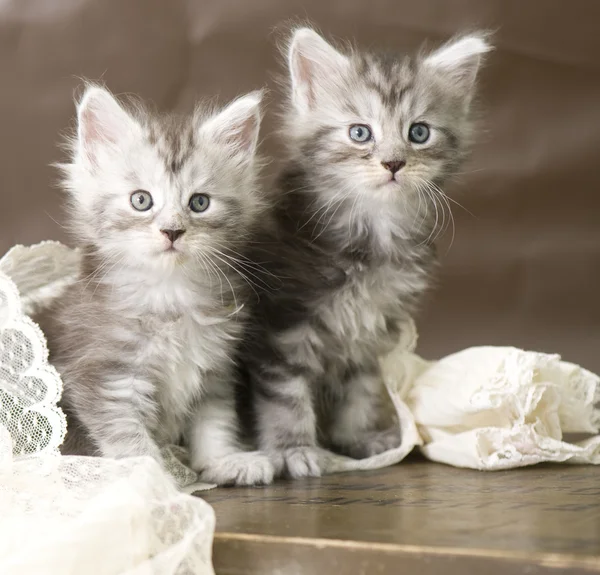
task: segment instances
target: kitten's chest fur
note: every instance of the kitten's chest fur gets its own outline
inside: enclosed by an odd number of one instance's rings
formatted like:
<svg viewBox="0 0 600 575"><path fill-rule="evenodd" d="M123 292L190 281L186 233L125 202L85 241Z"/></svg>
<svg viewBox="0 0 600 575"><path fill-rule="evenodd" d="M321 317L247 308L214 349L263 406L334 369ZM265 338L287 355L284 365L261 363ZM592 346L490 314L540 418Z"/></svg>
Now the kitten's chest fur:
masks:
<svg viewBox="0 0 600 575"><path fill-rule="evenodd" d="M417 266L399 266L388 262L378 265L368 265L357 262L347 266L345 270L345 281L338 287L331 290L316 302L310 323L323 341L327 355L335 354L342 361L360 362L363 357L367 358L387 352L395 343L398 337L398 322L405 318L412 312L413 300L416 293L420 293L426 288L426 274Z"/></svg>
<svg viewBox="0 0 600 575"><path fill-rule="evenodd" d="M189 307L185 313L176 317L149 317L140 320L137 335L140 340L140 355L136 362L139 368L148 374L149 378L155 382L155 397L159 410L157 434L164 436L164 441L174 441L181 430L187 417L195 402L200 400L211 375L215 372L228 370L229 354L228 349L236 335L236 326L227 322L211 325L207 325L198 320L203 317L202 312Z"/></svg>
<svg viewBox="0 0 600 575"><path fill-rule="evenodd" d="M420 298L429 285L431 272L435 264L434 247L405 231L401 236L385 217L375 220L366 219L359 225L340 208L322 224L322 229L312 229L311 201L301 186L302 179L297 183L299 191L291 188L276 213L279 238L277 257L281 270L277 269L283 280L282 294L274 294L274 305L266 309L270 325L278 327L271 340L282 355L294 363L322 372L350 365L369 365L379 356L388 352L398 341L402 322L415 312Z"/></svg>
<svg viewBox="0 0 600 575"><path fill-rule="evenodd" d="M337 265L339 281L332 285L316 287L313 293L314 297L303 302L307 313L302 320L282 331L276 338L281 351L295 363L305 366L316 372L331 371L340 372L350 365L369 365L375 358L388 352L398 341L402 322L414 312L418 300L428 284L429 267L409 258L403 261L382 261L377 263L346 260L338 260L337 264L325 258L319 265L330 267Z"/></svg>
<svg viewBox="0 0 600 575"><path fill-rule="evenodd" d="M98 392L96 382L106 378L122 379L125 389L115 393L129 396L134 405L153 405L152 416L146 423L153 432L159 444L177 441L184 431L191 412L217 374L222 378L230 370L233 345L241 335L242 323L237 315L228 316L221 304L194 286L172 282L146 284L138 289L132 284L74 286L66 296L58 317L62 327L53 340L52 353L65 381L65 398L67 402L78 399L75 395L92 396ZM128 281L127 275L122 273L119 282Z"/></svg>
<svg viewBox="0 0 600 575"><path fill-rule="evenodd" d="M391 320L402 314L402 292L410 291L413 283L420 281L414 272L410 278L406 270L395 269L391 264L375 267L367 266L357 263L349 266L344 270L346 278L342 285L333 289L317 302L314 312L314 317L335 336L351 341L362 341L369 338L373 334L386 329L386 321Z"/></svg>
<svg viewBox="0 0 600 575"><path fill-rule="evenodd" d="M155 396L159 410L157 434L164 441L175 441L181 433L189 414L208 386L225 378L230 369L233 345L241 334L240 318L234 315L227 317L227 310L200 303L203 294L181 290L171 293L163 310L160 305L141 314L134 328L139 339L138 348L140 353L136 361L138 368L144 371L155 384Z"/></svg>

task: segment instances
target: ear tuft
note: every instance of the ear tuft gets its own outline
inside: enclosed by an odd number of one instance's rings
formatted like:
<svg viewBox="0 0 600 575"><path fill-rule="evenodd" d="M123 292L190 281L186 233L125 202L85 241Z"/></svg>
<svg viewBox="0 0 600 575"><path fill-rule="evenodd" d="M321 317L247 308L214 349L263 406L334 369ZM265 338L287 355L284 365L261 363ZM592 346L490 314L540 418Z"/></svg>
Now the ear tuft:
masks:
<svg viewBox="0 0 600 575"><path fill-rule="evenodd" d="M137 124L108 91L96 86L90 86L85 92L77 107L78 121L78 143L80 158L96 166L103 150L117 150L125 145L132 136Z"/></svg>
<svg viewBox="0 0 600 575"><path fill-rule="evenodd" d="M314 107L319 91L331 88L336 79L347 71L349 64L348 58L339 52L311 28L299 28L293 33L290 43L288 54L288 63L292 84L292 100L298 111L305 112Z"/></svg>
<svg viewBox="0 0 600 575"><path fill-rule="evenodd" d="M447 74L453 81L457 83L459 88L468 92L472 90L479 69L484 55L494 49L488 42L486 33L479 33L462 37L451 41L429 55L424 61L425 66L432 68L441 73Z"/></svg>
<svg viewBox="0 0 600 575"><path fill-rule="evenodd" d="M262 118L261 105L264 94L262 90L258 90L236 99L202 126L201 131L230 149L235 153L241 153L252 156L255 152L257 146L261 120Z"/></svg>

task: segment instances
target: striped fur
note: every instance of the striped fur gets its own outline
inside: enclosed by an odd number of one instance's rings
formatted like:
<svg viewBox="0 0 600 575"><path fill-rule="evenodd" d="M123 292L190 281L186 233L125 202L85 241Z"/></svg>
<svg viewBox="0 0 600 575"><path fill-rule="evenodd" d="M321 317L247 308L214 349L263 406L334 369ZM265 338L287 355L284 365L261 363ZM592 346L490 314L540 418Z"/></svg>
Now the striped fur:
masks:
<svg viewBox="0 0 600 575"><path fill-rule="evenodd" d="M244 360L252 402L252 415L260 449L268 451L278 472L296 477L320 474L315 447L322 444L359 459L399 444L400 437L385 412L377 358L397 343L403 321L414 314L436 266L433 242L439 224L441 185L455 172L467 154L472 135L471 104L479 61L489 47L481 35L458 39L430 54L410 58L366 53L356 50L337 50L311 29L301 28L293 33L286 53L290 72L289 103L284 112L282 133L290 154L279 180L279 192L272 224L254 255L281 283L262 297L254 315L253 330L246 342ZM426 144L412 144L407 137L411 124L425 121L432 133ZM350 140L349 131L353 124L367 125L375 137L364 144ZM394 175L381 162L404 161L404 167Z"/></svg>
<svg viewBox="0 0 600 575"><path fill-rule="evenodd" d="M192 466L209 482L247 484L270 482L274 470L266 457L242 452L238 444L234 389L234 355L246 321L245 305L251 294L243 277L246 265L237 254L251 238L264 206L257 182L259 162L255 154L260 120L261 93L248 94L220 111L198 107L190 118L161 117L139 107L125 108L107 90L89 86L78 106L78 132L72 143L71 162L62 166L69 199L71 226L85 257L81 280L70 289L45 326L53 361L64 379L63 405L69 416L69 430L64 452L119 457L148 455L160 460L160 447L182 441L189 443ZM129 198L136 189L151 192L154 204L148 211L135 211ZM206 211L198 214L190 209L190 197L197 192L209 195L210 203ZM173 243L160 231L165 229L186 231Z"/></svg>

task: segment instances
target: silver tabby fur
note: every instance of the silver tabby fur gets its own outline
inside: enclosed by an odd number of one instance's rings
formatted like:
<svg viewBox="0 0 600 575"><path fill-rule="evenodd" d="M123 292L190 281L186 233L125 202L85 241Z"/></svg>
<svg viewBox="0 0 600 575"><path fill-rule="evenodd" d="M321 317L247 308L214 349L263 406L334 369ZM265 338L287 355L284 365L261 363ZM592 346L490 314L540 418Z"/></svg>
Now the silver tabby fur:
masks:
<svg viewBox="0 0 600 575"><path fill-rule="evenodd" d="M126 107L103 88L90 86L78 105L78 130L71 147L71 162L61 166L69 198L70 224L83 254L82 279L69 290L45 325L53 360L64 380L63 406L68 415L69 429L63 452L118 457L149 455L160 461L162 446L183 441L189 445L191 464L205 480L222 484L250 484L271 482L274 468L264 455L243 452L238 444L234 389L234 355L245 324L248 286L243 277L247 265L238 256L251 236L264 205L257 181L259 162L255 154L261 115L261 92L247 94L220 111L199 106L190 117L158 116L138 105ZM147 212L134 209L129 196L138 189L150 192L154 203ZM198 214L190 209L190 197L197 192L210 196L208 210ZM160 231L186 230L175 242Z"/></svg>
<svg viewBox="0 0 600 575"><path fill-rule="evenodd" d="M322 445L356 458L365 458L400 444L398 427L385 418L384 388L377 360L397 343L404 320L413 315L423 293L427 289L435 263L433 242L439 211L434 201L448 177L454 174L465 157L472 135L471 105L480 59L490 49L482 34L458 38L430 54L422 54L414 58L366 53L352 49L340 52L310 28L300 28L292 34L287 53L291 81L289 103L284 113L283 134L290 156L282 174L273 225L254 255L281 283L263 295L254 317L254 328L245 347L244 364L253 405L253 419L259 448L269 454L277 472L295 477L320 475L316 446ZM425 121L432 134L425 144L410 143L408 136L410 125ZM374 139L361 143L350 140L349 129L354 124L369 125ZM405 162L395 175L381 163L394 161Z"/></svg>

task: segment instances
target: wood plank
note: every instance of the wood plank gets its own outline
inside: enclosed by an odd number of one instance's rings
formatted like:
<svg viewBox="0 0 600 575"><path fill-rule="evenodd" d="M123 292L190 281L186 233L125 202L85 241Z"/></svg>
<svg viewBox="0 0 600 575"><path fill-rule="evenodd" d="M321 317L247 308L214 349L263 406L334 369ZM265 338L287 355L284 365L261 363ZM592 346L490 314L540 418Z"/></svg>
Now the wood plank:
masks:
<svg viewBox="0 0 600 575"><path fill-rule="evenodd" d="M200 494L216 509L215 564L218 573L291 573L383 573L396 573L400 567L426 574L438 572L444 564L452 573L480 573L485 568L486 575L498 573L600 573L600 469L595 467L543 466L493 473L457 469L413 458L399 465L384 470L293 481L280 481L266 488L219 489Z"/></svg>

